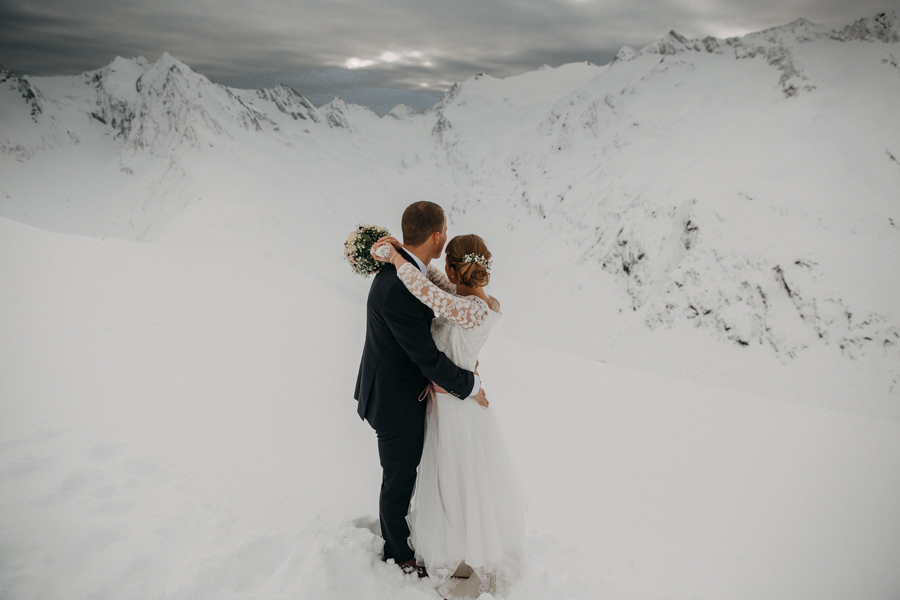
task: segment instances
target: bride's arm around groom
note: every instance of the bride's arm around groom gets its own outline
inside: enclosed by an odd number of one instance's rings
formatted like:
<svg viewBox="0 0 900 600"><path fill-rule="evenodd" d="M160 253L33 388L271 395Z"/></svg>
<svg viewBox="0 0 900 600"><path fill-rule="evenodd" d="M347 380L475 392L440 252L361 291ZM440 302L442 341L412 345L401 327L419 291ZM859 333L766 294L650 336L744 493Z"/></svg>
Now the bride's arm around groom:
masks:
<svg viewBox="0 0 900 600"><path fill-rule="evenodd" d="M371 286L367 303L367 333L355 392L360 416L368 421L377 431L404 430L421 422L426 406L418 401L420 394L431 381L461 400L480 391L480 381L476 375L457 366L436 347L430 329L435 313L411 293L399 278L393 264L386 264L376 276ZM447 239L446 216L438 205L428 202L417 202L407 208L403 215L404 245L397 250L410 262L426 273L431 260L440 257Z"/></svg>

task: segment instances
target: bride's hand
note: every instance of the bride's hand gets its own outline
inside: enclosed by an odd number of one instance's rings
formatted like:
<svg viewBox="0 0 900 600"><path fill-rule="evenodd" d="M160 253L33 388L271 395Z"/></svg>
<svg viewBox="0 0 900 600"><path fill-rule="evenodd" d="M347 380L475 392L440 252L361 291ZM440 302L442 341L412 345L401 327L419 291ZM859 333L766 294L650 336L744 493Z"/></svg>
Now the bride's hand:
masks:
<svg viewBox="0 0 900 600"><path fill-rule="evenodd" d="M392 258L396 256L396 250L389 241L381 241L385 239L383 238L374 244L371 249L371 253L374 259L381 262L390 263ZM380 256L378 252L380 248L386 248L390 251L384 256Z"/></svg>
<svg viewBox="0 0 900 600"><path fill-rule="evenodd" d="M393 246L395 250L399 250L402 246L402 245L397 239L392 236L384 236L379 238L376 243L384 242L388 242Z"/></svg>

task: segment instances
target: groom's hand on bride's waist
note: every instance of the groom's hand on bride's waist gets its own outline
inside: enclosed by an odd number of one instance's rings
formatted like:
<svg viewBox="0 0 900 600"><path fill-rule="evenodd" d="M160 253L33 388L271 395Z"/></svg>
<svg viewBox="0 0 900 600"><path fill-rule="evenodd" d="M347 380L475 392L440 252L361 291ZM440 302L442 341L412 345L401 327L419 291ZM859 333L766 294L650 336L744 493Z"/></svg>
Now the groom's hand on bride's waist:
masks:
<svg viewBox="0 0 900 600"><path fill-rule="evenodd" d="M483 388L481 387L476 395L472 396L478 404L485 408L489 406L489 403L487 399Z"/></svg>

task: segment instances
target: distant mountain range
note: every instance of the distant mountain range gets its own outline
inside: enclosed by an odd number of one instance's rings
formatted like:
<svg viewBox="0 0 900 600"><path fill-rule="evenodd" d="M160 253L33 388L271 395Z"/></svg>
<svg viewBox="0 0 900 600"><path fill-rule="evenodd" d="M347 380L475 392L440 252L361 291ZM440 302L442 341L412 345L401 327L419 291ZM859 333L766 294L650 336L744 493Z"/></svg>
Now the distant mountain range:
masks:
<svg viewBox="0 0 900 600"><path fill-rule="evenodd" d="M900 395L900 194L900 19L895 11L860 20L836 31L801 20L739 38L690 40L674 32L641 50L624 47L610 65L572 64L500 80L481 74L453 87L437 105L421 114L401 105L380 119L368 109L336 100L318 109L290 87L244 91L215 84L166 53L157 61L118 58L106 67L71 77L17 77L0 70L0 216L59 231L145 240L186 233L225 210L217 202L243 206L289 241L299 233L283 224L302 223L319 245L302 251L322 252L328 239L339 239L353 215L394 214L420 189L442 199L458 230L478 230L507 262L522 261L508 292L535 294L534 276L550 289L563 290L584 315L578 326L562 327L554 345L604 359L626 351L636 329L663 331L689 324L730 348L760 348L786 364L814 347L866 362L879 374L878 392L895 399ZM546 294L523 307L536 312L553 303Z"/></svg>

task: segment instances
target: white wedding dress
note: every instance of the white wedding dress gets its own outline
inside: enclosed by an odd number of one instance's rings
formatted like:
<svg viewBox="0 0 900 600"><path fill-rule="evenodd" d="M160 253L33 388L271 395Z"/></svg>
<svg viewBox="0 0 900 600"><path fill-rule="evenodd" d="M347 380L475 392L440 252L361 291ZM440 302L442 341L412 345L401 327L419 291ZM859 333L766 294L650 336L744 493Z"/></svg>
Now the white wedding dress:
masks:
<svg viewBox="0 0 900 600"><path fill-rule="evenodd" d="M464 561L483 582L492 575L499 591L504 590L517 575L521 558L524 523L523 503L514 471L491 408L481 407L472 397L461 400L449 394L436 393L428 410L425 441L415 491L407 518L411 533L410 540L418 563L425 566L432 577L445 582ZM431 327L436 346L458 366L468 370L475 370L479 352L500 317L499 303L491 297L491 306L476 296L461 297L454 294L455 288L438 269L429 265L427 279L414 265L406 263L397 272L409 290L438 314Z"/></svg>

